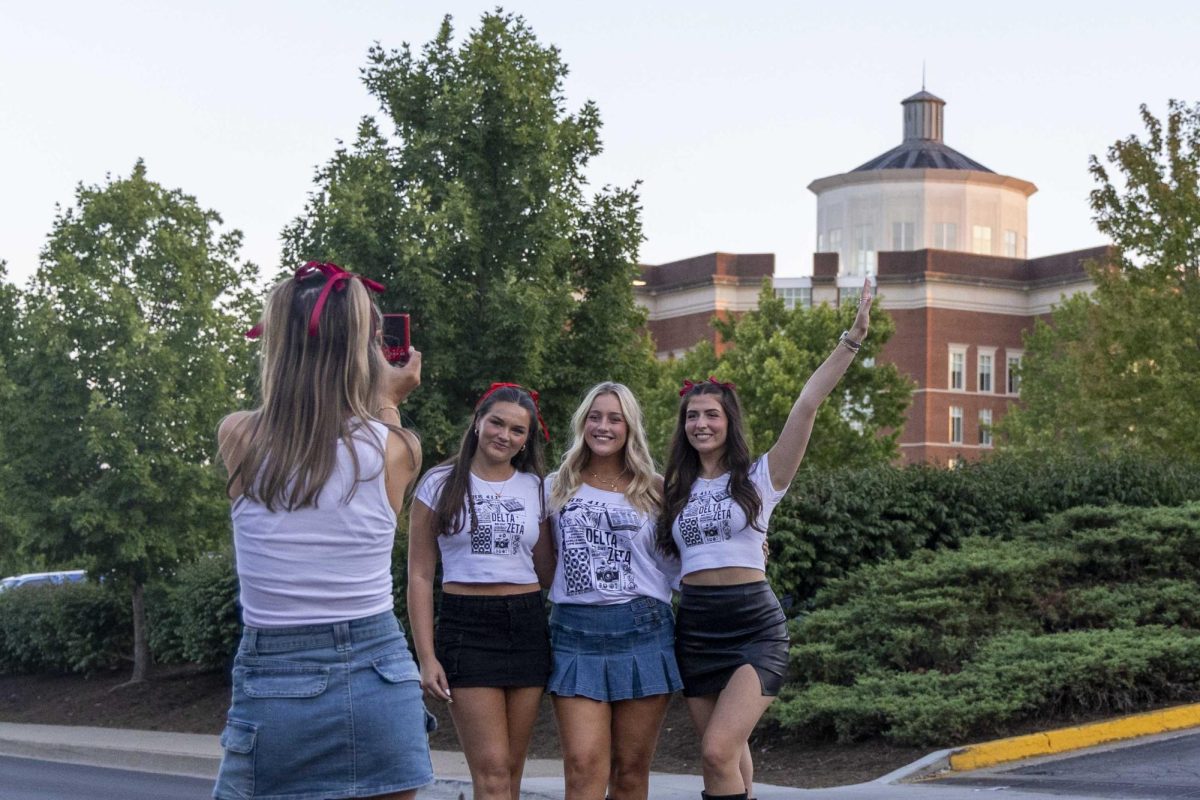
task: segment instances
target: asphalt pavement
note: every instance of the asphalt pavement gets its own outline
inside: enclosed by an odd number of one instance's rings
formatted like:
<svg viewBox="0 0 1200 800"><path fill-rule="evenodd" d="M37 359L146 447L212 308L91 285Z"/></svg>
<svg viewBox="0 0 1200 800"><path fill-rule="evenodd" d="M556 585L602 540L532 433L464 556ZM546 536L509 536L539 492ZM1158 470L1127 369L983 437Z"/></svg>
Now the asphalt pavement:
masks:
<svg viewBox="0 0 1200 800"><path fill-rule="evenodd" d="M1200 798L1200 728L1187 731L1107 744L1076 755L1020 762L968 772L950 770L951 750L939 751L875 781L851 786L809 790L756 783L755 794L761 800L979 800L988 793L1013 800L1043 800L1054 795L1105 800L1112 798ZM93 791L103 784L144 791L144 776L130 777L121 770L192 778L178 785L181 793L146 796L192 798L199 787L210 786L222 754L217 736L80 727L0 723L0 755L16 758L0 758L0 800L32 800L84 796L60 783L74 768L47 769L28 759L103 768L78 779ZM424 800L470 796L470 780L461 752L434 751L434 765L438 780L418 794ZM527 765L521 796L530 800L559 800L564 797L561 761L533 759ZM650 796L655 800L697 800L702 786L699 776L653 773ZM26 794L14 794L19 785ZM87 776L115 773L104 778Z"/></svg>

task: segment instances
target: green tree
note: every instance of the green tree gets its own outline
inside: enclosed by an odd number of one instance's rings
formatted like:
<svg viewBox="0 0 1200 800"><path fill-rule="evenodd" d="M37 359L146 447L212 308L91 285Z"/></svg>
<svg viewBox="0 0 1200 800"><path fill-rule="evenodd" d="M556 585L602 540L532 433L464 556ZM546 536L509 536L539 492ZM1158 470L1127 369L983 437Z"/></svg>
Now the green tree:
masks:
<svg viewBox="0 0 1200 800"><path fill-rule="evenodd" d="M235 396L245 382L246 345L243 339L248 287L257 275L253 264L237 262L241 233L221 230L222 219L179 190L168 190L149 180L140 160L129 177L77 189L75 207L59 211L29 291L11 368L17 389L3 421L12 476L9 516L18 519L29 547L56 562L85 562L88 569L129 592L134 624L133 682L146 678L149 662L143 595L147 581L171 574L180 563L213 546L227 531L223 478L214 463L214 433L221 416L236 405Z"/></svg>
<svg viewBox="0 0 1200 800"><path fill-rule="evenodd" d="M589 197L583 171L600 150L600 117L594 102L568 114L561 87L568 70L557 49L541 44L521 17L496 11L483 16L479 24L456 45L449 17L418 56L407 44L395 51L373 46L362 77L393 131L386 136L376 118L363 118L352 147L341 147L317 173L307 209L284 232L286 260L331 259L386 283L390 291L380 299L386 310L412 313L414 343L423 351L425 384L409 408L434 459L452 449L476 398L495 380L517 380L543 392L546 416L559 445L565 441L565 423L580 392L596 380L648 381L652 356L646 337L637 333L645 318L634 303L631 283L638 273L636 254L642 237L636 188L604 189Z"/></svg>
<svg viewBox="0 0 1200 800"><path fill-rule="evenodd" d="M710 376L735 383L742 402L752 451L758 454L772 446L805 382L831 352L841 332L850 327L856 310L853 305L837 308L825 304L809 309L798 307L789 311L767 281L760 292L758 308L732 319L716 319L713 323L725 347L719 357L711 344L704 343L663 368L648 415L651 435L663 453L676 420L678 391L683 379L704 380ZM911 394L910 382L893 365L874 363L881 347L896 332L892 319L877 308L872 317L870 333L861 351L829 399L820 407L803 464L807 467L863 466L893 460L898 456L897 441Z"/></svg>
<svg viewBox="0 0 1200 800"><path fill-rule="evenodd" d="M1097 287L1093 295L1068 298L1053 312L1051 324L1039 323L1027 338L1022 368L1022 407L1007 416L1000 428L1010 446L1034 451L1049 448L1088 452L1100 449L1139 449L1155 455L1200 457L1200 439L1195 434L1200 418L1195 398L1200 395L1200 107L1171 100L1165 120L1160 121L1143 105L1140 112L1147 131L1144 139L1131 136L1114 143L1107 151L1107 165L1092 156L1089 169L1099 185L1091 194L1093 217L1100 231L1111 238L1116 247L1109 260L1088 267Z"/></svg>
<svg viewBox="0 0 1200 800"><path fill-rule="evenodd" d="M8 409L7 414L14 411L15 388L9 374L12 355L16 347L16 325L21 311L19 290L7 281L7 263L0 259L0 307L5 311L0 316L0 409ZM19 543L18 530L8 515L0 512L0 578L19 570L17 551ZM0 426L0 509L9 507L7 488L12 478L12 473L4 429ZM0 411L0 417L4 416L6 411Z"/></svg>

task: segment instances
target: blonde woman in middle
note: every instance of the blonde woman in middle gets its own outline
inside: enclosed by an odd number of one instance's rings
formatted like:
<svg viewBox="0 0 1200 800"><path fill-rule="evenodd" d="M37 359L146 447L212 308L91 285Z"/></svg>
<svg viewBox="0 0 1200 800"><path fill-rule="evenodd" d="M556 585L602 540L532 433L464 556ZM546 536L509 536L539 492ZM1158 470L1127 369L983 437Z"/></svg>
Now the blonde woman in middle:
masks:
<svg viewBox="0 0 1200 800"><path fill-rule="evenodd" d="M648 798L650 765L671 694L682 686L673 650L674 625L670 603L673 584L677 582L678 562L661 554L655 546L655 529L661 501L661 478L654 470L638 402L623 384L607 382L591 388L572 418L572 439L558 471L547 479L548 503L556 554L556 568L550 591L553 668L549 685L562 742L567 800L605 800L627 800Z"/></svg>

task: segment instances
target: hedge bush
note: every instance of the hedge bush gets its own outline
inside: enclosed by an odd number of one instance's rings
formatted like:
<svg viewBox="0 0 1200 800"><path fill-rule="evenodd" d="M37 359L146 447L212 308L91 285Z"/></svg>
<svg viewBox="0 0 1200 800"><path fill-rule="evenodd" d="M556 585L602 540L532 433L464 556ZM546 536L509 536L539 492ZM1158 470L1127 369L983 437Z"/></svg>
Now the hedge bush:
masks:
<svg viewBox="0 0 1200 800"><path fill-rule="evenodd" d="M1002 536L1025 524L1077 506L1173 506L1200 499L1200 465L1125 455L1091 458L1032 459L1002 454L952 470L921 466L900 468L888 466L822 472L802 471L772 516L768 573L773 586L787 605L804 609L820 588L862 565L906 557L920 550L953 547L969 536Z"/></svg>
<svg viewBox="0 0 1200 800"><path fill-rule="evenodd" d="M1200 616L1195 598L1200 595L1200 503L1174 508L1083 507L996 537L969 537L957 549L921 552L907 559L864 567L818 592L813 611L793 623L792 666L796 677L771 712L784 728L846 740L880 735L904 744L939 745L960 742L966 737L998 735L1033 719L1127 711L1153 704L1200 696Z"/></svg>
<svg viewBox="0 0 1200 800"><path fill-rule="evenodd" d="M57 585L39 585L23 587L0 594L0 673L46 672L74 672L85 673L116 667L132 650L132 629L128 602L106 587L91 581Z"/></svg>

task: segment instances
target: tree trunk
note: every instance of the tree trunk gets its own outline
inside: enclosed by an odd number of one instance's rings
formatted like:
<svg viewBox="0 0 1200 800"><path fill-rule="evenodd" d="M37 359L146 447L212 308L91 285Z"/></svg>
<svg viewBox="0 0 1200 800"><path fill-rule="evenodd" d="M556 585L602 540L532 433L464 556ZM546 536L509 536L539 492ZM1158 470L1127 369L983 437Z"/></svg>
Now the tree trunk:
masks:
<svg viewBox="0 0 1200 800"><path fill-rule="evenodd" d="M144 585L140 582L136 582L133 589L132 604L134 635L134 661L133 672L129 683L140 683L146 680L150 664L150 657L144 600Z"/></svg>

